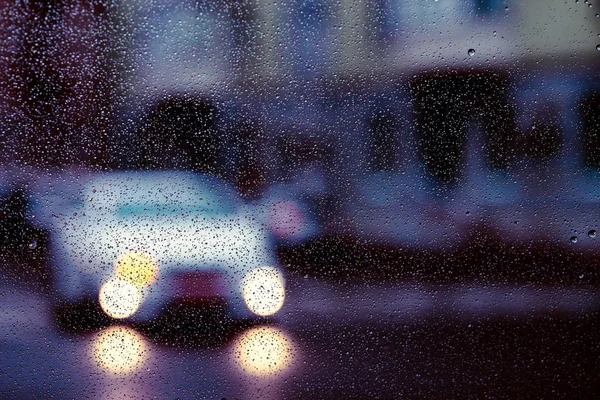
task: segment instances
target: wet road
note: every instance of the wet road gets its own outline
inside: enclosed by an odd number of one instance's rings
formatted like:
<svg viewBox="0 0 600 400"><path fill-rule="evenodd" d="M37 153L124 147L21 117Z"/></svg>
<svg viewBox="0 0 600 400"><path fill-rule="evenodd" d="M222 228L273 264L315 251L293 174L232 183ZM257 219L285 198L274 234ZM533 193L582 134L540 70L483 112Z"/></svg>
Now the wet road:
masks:
<svg viewBox="0 0 600 400"><path fill-rule="evenodd" d="M301 277L292 277L288 283L288 297L277 324L248 327L227 333L227 339L211 341L181 340L192 335L223 336L220 329L196 331L174 329L158 338L142 330L116 325L89 333L64 333L55 329L47 296L20 284L5 283L0 288L0 399L139 399L154 398L159 399L418 398L598 398L600 371L599 290L587 287L560 288L544 286L476 285L368 284L338 285Z"/></svg>

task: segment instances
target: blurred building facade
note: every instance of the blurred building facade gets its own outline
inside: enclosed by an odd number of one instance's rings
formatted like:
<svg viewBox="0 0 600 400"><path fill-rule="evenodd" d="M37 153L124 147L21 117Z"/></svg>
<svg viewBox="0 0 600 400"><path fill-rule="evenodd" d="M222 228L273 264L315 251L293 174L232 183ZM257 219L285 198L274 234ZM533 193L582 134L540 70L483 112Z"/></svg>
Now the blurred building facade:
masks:
<svg viewBox="0 0 600 400"><path fill-rule="evenodd" d="M259 98L265 108L263 120L279 143L295 143L297 150L276 149L271 168L273 179L287 179L295 169L318 169L325 178L330 198L320 200L331 205L323 210L330 232L356 234L368 240L438 247L465 239L474 224L494 225L505 236L523 239L548 236L568 238L600 223L581 202L600 201L595 162L597 122L597 102L599 86L597 41L600 24L594 10L582 3L546 2L542 8L533 2L518 3L489 0L447 0L416 2L381 0L368 2L348 0L340 2L304 1L265 5L263 57L262 82L254 91L272 95ZM289 154L300 160L301 147L307 148L304 164L285 162Z"/></svg>
<svg viewBox="0 0 600 400"><path fill-rule="evenodd" d="M44 167L87 164L104 166L107 155L107 145L113 134L112 121L114 98L117 80L118 66L113 63L113 52L122 51L114 40L113 21L115 7L107 2L48 1L36 0L24 2L12 2L4 1L0 4L2 25L3 71L5 79L0 99L2 111L2 137L0 141L0 159L3 163Z"/></svg>
<svg viewBox="0 0 600 400"><path fill-rule="evenodd" d="M5 85L2 89L2 163L62 167L194 169L215 174L235 183L249 197L258 196L276 182L295 188L331 233L360 232L367 237L419 242L450 241L474 219L519 219L499 212L524 202L539 203L540 199L557 197L567 204L585 192L593 203L600 194L593 182L600 159L598 147L599 55L597 48L600 20L586 3L552 1L543 3L494 0L436 0L424 1L377 0L207 1L127 0L106 3L50 2L40 0L24 3L2 2ZM533 219L520 226L537 225Z"/></svg>

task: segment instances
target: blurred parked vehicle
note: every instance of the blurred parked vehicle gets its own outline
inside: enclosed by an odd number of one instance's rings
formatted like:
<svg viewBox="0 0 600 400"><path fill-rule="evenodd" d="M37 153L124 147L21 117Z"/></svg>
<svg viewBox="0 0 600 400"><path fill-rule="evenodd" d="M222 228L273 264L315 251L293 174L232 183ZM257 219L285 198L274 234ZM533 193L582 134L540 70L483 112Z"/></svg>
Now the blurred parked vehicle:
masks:
<svg viewBox="0 0 600 400"><path fill-rule="evenodd" d="M321 169L316 166L304 166L291 172L288 177L276 181L264 190L264 194L253 203L262 209L264 223L269 229L273 238L279 246L292 246L300 244L324 234L324 218L322 210L322 205L327 196L327 186L325 177Z"/></svg>
<svg viewBox="0 0 600 400"><path fill-rule="evenodd" d="M321 232L321 227L317 221L306 201L283 185L274 185L268 189L262 198L253 203L262 209L263 222L268 228L274 240L281 245L296 245L316 236Z"/></svg>
<svg viewBox="0 0 600 400"><path fill-rule="evenodd" d="M85 300L98 301L105 313L114 318L144 321L158 316L163 308L172 302L223 306L230 315L236 318L273 315L282 307L285 295L283 275L276 262L267 233L252 207L245 206L233 188L218 179L205 175L187 172L158 171L154 172L121 172L79 175L79 179L55 178L52 191L40 184L31 214L36 216L34 220L50 232L50 249L55 296L61 302L74 305ZM54 189L60 195L53 200L51 193Z"/></svg>

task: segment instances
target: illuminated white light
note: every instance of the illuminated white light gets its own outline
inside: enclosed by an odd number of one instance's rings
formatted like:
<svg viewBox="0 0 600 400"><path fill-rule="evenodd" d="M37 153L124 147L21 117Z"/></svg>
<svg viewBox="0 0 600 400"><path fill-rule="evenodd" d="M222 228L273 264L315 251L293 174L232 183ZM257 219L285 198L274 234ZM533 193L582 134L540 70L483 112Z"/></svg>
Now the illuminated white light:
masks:
<svg viewBox="0 0 600 400"><path fill-rule="evenodd" d="M118 326L114 326L102 332L95 337L92 344L92 357L98 367L103 371L118 374L126 374L134 371L140 368L147 357L147 350L144 342L140 335L131 328Z"/></svg>
<svg viewBox="0 0 600 400"><path fill-rule="evenodd" d="M141 304L142 298L141 292L138 288L128 281L115 277L103 284L100 290L99 297L100 304L105 313L114 318L120 319L129 317L135 313Z"/></svg>
<svg viewBox="0 0 600 400"><path fill-rule="evenodd" d="M251 271L246 275L242 283L242 294L245 302L250 311L261 316L266 316L274 314L282 307L285 297L284 281L280 271L275 268L269 267L262 267Z"/></svg>
<svg viewBox="0 0 600 400"><path fill-rule="evenodd" d="M262 377L267 377L275 375L285 371L291 366L294 354L292 342L286 334L278 328L272 327L257 327L243 333L236 341L233 350L234 362L246 373L253 376Z"/></svg>

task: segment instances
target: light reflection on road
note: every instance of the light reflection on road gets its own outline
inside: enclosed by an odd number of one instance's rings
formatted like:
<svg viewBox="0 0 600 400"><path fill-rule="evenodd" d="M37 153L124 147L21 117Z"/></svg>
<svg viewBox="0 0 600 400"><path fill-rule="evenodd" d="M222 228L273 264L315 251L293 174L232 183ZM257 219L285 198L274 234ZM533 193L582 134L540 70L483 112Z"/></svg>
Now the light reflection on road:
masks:
<svg viewBox="0 0 600 400"><path fill-rule="evenodd" d="M569 364L568 354L575 353L572 364L586 362L586 356L595 344L586 339L595 327L592 322L570 329L579 320L589 321L598 310L600 292L594 287L562 287L515 285L425 285L399 284L361 285L340 287L330 284L302 279L291 282L289 301L276 326L257 326L238 332L226 345L180 344L175 335L192 338L197 332L170 330L158 340L146 330L116 325L91 335L58 332L52 323L50 298L17 285L0 287L0 398L42 398L44 393L60 394L60 398L89 398L102 399L125 398L209 398L280 399L306 387L304 379L314 388L332 378L348 384L357 378L370 383L381 364L392 371L381 379L389 384L396 382L392 366L394 358L407 356L427 361L426 355L440 357L442 363L460 363L464 350L471 346L496 346L503 334L529 352L530 366L504 378L508 382L523 376L543 384L554 381L553 375L526 375L549 360ZM440 339L443 343L466 334L470 336L463 348L438 346ZM540 335L551 345L531 348L530 338ZM493 361L504 367L516 361L502 354ZM479 366L483 365L482 355L476 352L469 360ZM352 367L361 363L372 369L366 375ZM551 370L537 369L551 373L567 373L555 365ZM466 370L457 369L457 375L474 373L470 367ZM428 370L428 363L407 368ZM467 322L480 330L464 331ZM420 331L419 340L409 334L413 331ZM487 316L506 316L488 322ZM387 323L372 328L377 320ZM489 338L490 334L499 330L500 334ZM537 321L533 332L530 321ZM576 373L569 378L577 381ZM351 359L360 363L347 363Z"/></svg>
<svg viewBox="0 0 600 400"><path fill-rule="evenodd" d="M234 362L243 372L251 376L266 378L277 376L287 371L292 365L296 356L297 351L294 344L289 336L282 330L278 328L269 326L262 326L253 328L242 333L235 341L232 354Z"/></svg>
<svg viewBox="0 0 600 400"><path fill-rule="evenodd" d="M287 379L299 369L301 353L297 341L285 330L280 327L270 326L259 326L245 330L234 339L229 348L229 375L237 388L239 398L256 400L277 400L285 398L285 390Z"/></svg>
<svg viewBox="0 0 600 400"><path fill-rule="evenodd" d="M141 335L131 328L120 326L114 326L102 331L94 337L91 343L91 353L94 365L99 369L110 374L121 375L126 375L141 368L149 356L149 349Z"/></svg>

